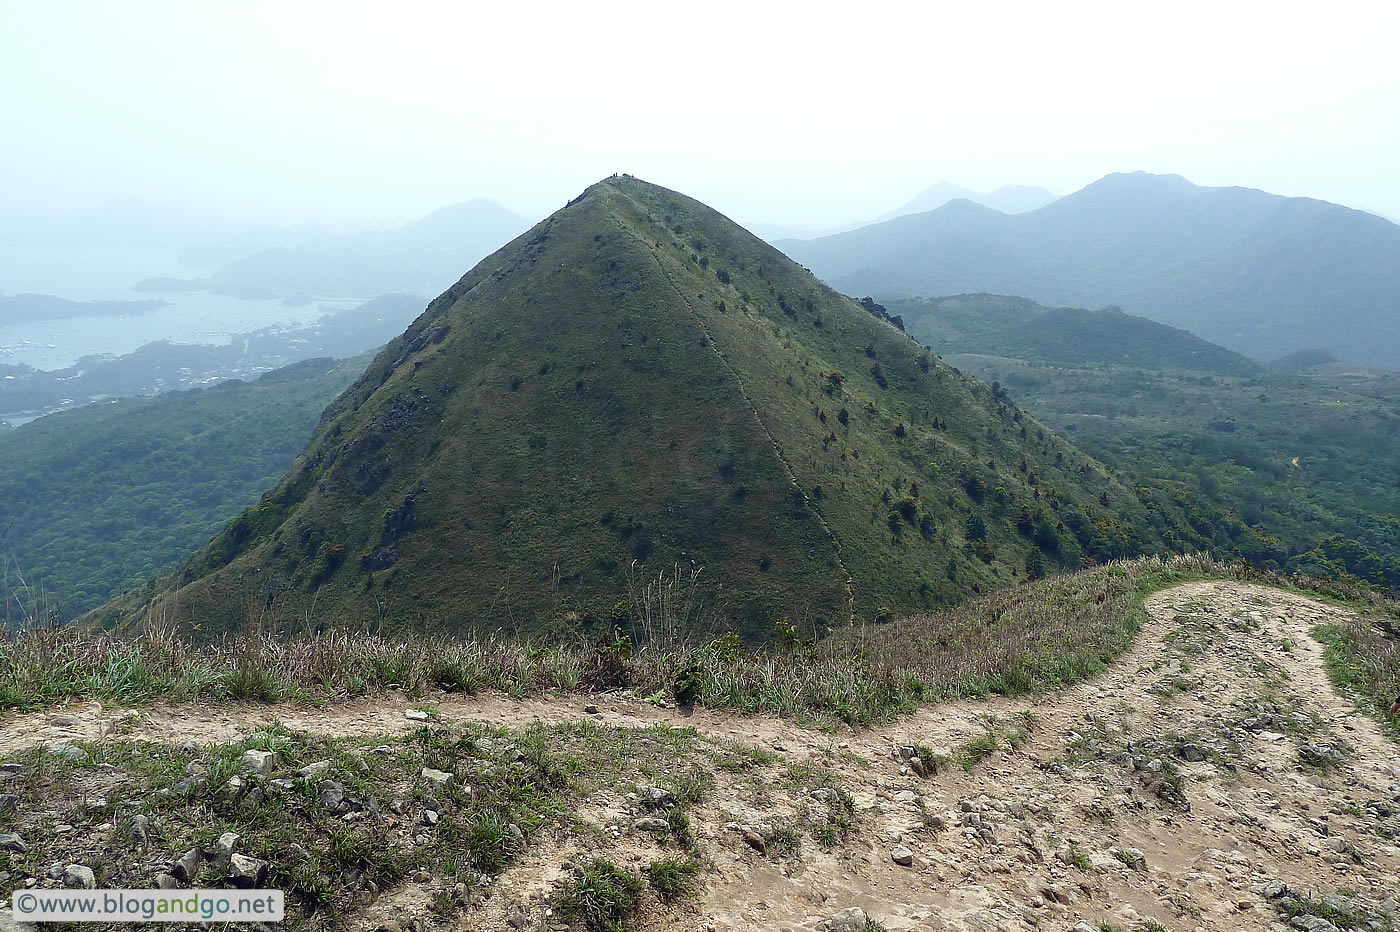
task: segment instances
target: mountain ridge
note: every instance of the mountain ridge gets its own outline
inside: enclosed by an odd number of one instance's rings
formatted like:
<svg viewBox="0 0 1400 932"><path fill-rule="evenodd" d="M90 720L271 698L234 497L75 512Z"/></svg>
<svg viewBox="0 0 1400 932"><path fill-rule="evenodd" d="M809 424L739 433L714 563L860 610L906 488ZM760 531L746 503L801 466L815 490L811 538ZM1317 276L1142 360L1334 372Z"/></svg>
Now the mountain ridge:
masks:
<svg viewBox="0 0 1400 932"><path fill-rule="evenodd" d="M1372 214L1313 199L1284 197L1250 188L1201 188L1178 176L1122 173L1111 175L1035 211L1014 216L985 214L950 205L815 241L780 241L779 245L843 291L887 297L985 292L1023 295L1048 305L1099 306L1111 304L1192 333L1261 361L1309 347L1323 347L1351 361L1394 367L1400 363L1400 336L1389 323L1400 300L1400 227Z"/></svg>
<svg viewBox="0 0 1400 932"><path fill-rule="evenodd" d="M604 180L475 266L378 355L363 377L327 408L308 448L282 482L199 553L167 588L114 607L101 616L108 624L161 612L207 631L231 630L259 617L299 625L312 604L346 624L379 625L387 614L412 627L599 628L620 600L673 566L705 576L711 613L751 637L766 637L784 616L809 629L850 623L852 579L859 620L959 600L979 588L1005 585L1017 576L1161 547L1131 494L1098 466L990 389L939 363L877 313L843 297L717 212L677 193L621 175ZM1008 518L1024 507L1024 528Z"/></svg>
<svg viewBox="0 0 1400 932"><path fill-rule="evenodd" d="M319 235L302 244L263 249L225 263L210 276L202 279L148 279L134 284L135 291L206 291L246 298L291 297L369 297L390 292L435 293L454 280L462 264L474 264L503 240L517 235L529 222L488 198L476 198L441 208L423 217L389 230Z"/></svg>

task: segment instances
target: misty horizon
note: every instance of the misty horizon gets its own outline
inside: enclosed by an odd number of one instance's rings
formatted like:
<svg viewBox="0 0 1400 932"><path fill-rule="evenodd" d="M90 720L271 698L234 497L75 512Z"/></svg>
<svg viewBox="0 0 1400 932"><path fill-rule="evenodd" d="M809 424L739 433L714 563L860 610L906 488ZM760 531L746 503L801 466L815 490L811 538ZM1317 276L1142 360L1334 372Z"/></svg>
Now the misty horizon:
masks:
<svg viewBox="0 0 1400 932"><path fill-rule="evenodd" d="M14 183L0 195L0 209L73 210L117 203L193 209L271 225L381 230L480 196L531 219L543 217L598 179L623 172L696 196L744 224L820 229L874 219L943 178L982 192L1007 184L1036 185L1064 195L1120 170L1180 174L1203 186L1243 186L1400 216L1400 128L1384 117L1400 90L1387 39L1400 31L1400 11L1389 4L1358 2L1314 13L1186 4L1163 16L1092 3L1052 10L1026 4L999 11L872 9L859 18L720 6L705 18L670 19L645 6L563 11L544 22L524 12L419 4L393 11L371 5L136 5L86 7L78 17L53 4L11 10L0 46L0 75L9 89L0 110L10 138L0 168ZM661 60L692 62L679 73L652 67ZM784 50L817 67L783 66Z"/></svg>

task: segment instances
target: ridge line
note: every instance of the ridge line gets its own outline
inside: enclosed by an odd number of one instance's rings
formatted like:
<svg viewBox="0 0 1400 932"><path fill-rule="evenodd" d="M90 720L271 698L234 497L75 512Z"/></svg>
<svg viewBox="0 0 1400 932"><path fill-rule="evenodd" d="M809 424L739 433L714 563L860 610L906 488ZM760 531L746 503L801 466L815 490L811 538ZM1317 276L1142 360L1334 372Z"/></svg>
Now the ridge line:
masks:
<svg viewBox="0 0 1400 932"><path fill-rule="evenodd" d="M804 505L810 509L831 541L836 559L844 578L848 604L848 623L853 629L855 624L855 582L845 561L842 545L819 508L802 486L794 469L783 453L780 445L766 424L753 401L741 376L720 350L706 323L698 314L688 297L676 284L655 249L615 217L613 221L630 237L650 254L667 283L682 301L688 313L701 329L709 347L734 380L745 403L773 450L791 485L802 497Z"/></svg>

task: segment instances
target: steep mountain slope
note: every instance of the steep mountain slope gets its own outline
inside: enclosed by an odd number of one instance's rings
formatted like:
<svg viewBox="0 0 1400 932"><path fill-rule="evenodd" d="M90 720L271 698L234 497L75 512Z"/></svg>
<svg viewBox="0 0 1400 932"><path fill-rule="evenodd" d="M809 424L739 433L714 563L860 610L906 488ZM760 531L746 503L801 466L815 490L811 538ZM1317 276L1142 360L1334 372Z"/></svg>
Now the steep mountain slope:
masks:
<svg viewBox="0 0 1400 932"><path fill-rule="evenodd" d="M1177 326L1256 359L1270 359L1308 347L1323 347L1350 361L1400 366L1400 331L1392 325L1400 303L1400 226L1366 213L1311 199L1282 197L1250 189L1197 187L1179 176L1112 175L1038 210L1011 217L958 200L936 210L813 241L783 241L778 245L836 287L858 294L893 296L992 292L1024 295L1043 303L1087 306L1118 305L1132 313Z"/></svg>
<svg viewBox="0 0 1400 932"><path fill-rule="evenodd" d="M887 311L902 318L908 333L939 354L974 353L1079 365L1109 364L1181 369L1240 376L1256 373L1260 367L1239 354L1207 342L1190 333L1109 307L1096 311L1074 308L1048 308L1023 298L1002 295L974 294L935 298L915 298L889 301Z"/></svg>
<svg viewBox="0 0 1400 932"><path fill-rule="evenodd" d="M888 322L826 287L783 255L697 201L625 176L605 180L477 266L431 305L326 412L309 447L278 486L213 540L150 605L139 594L102 613L104 624L149 614L196 626L206 635L252 622L285 626L323 623L540 630L566 624L606 629L642 583L674 568L703 570L684 595L705 603L686 616L766 637L783 617L807 631L960 599L974 588L1010 583L1016 575L1159 547L1134 498L1084 456L992 391L938 362Z"/></svg>

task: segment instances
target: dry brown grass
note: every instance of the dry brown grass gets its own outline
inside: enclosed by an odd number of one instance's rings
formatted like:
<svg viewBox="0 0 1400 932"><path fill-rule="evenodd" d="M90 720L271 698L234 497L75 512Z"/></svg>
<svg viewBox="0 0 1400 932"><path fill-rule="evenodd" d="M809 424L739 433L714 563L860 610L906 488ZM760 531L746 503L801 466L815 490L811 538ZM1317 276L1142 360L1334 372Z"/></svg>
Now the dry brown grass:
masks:
<svg viewBox="0 0 1400 932"><path fill-rule="evenodd" d="M291 640L252 632L197 646L159 627L135 637L90 636L71 631L37 631L0 644L0 707L38 707L72 696L126 704L152 701L330 701L400 688L412 696L435 688L458 693L490 689L520 696L552 690L630 689L637 696L691 699L708 707L859 724L892 719L923 701L985 693L1022 694L1073 683L1100 670L1130 645L1145 616L1141 601L1150 592L1187 579L1245 575L1263 582L1304 588L1399 618L1394 603L1345 583L1281 578L1189 556L1121 562L1003 590L951 610L833 634L817 642L749 649L725 637L701 646L678 642L679 627L652 612L647 627L654 637L639 644L612 634L596 644L550 645L500 636L481 639L431 637L403 640L338 632ZM1380 669L1363 680L1372 691L1395 676L1394 644L1357 635L1338 647L1357 669Z"/></svg>

